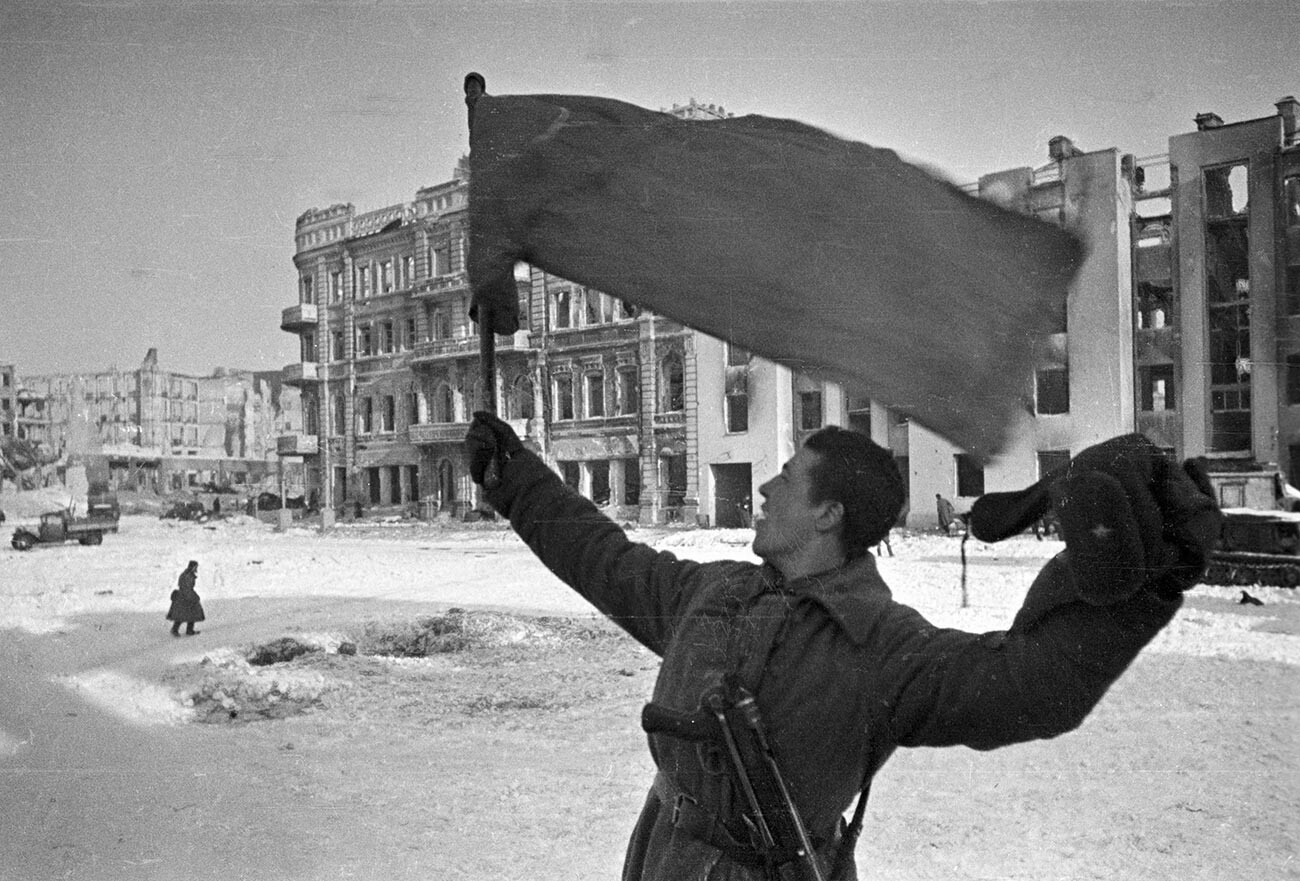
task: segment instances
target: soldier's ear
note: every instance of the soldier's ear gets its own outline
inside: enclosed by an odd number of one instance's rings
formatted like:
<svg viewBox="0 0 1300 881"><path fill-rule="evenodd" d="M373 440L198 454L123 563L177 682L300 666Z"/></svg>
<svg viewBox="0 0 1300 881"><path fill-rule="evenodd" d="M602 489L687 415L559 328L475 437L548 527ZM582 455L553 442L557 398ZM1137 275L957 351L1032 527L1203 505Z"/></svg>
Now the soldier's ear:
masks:
<svg viewBox="0 0 1300 881"><path fill-rule="evenodd" d="M844 520L844 506L840 501L828 500L821 504L821 509L817 516L815 523L818 532L828 532L842 528Z"/></svg>

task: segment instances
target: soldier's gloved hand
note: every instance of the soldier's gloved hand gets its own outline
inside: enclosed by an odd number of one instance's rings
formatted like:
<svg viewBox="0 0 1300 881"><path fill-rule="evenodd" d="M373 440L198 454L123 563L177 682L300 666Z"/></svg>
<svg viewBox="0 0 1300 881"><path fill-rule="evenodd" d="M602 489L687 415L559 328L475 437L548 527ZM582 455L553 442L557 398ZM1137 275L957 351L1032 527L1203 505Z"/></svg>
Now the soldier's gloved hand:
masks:
<svg viewBox="0 0 1300 881"><path fill-rule="evenodd" d="M1201 577L1219 532L1221 516L1207 480L1193 461L1179 467L1141 434L1129 434L1087 448L1072 460L1065 474L1052 488L1053 505L1057 512L1081 599L1099 606L1122 601L1146 585L1166 596L1189 588Z"/></svg>
<svg viewBox="0 0 1300 881"><path fill-rule="evenodd" d="M482 485L490 462L495 458L500 470L511 456L523 449L523 443L508 423L485 411L475 412L463 445L465 458L473 481Z"/></svg>

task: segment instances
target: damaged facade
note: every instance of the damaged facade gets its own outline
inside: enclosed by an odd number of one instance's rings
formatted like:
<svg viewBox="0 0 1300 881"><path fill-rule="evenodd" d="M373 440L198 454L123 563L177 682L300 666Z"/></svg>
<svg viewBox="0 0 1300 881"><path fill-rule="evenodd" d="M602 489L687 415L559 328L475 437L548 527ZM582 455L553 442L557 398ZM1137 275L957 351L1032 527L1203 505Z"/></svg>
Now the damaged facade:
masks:
<svg viewBox="0 0 1300 881"><path fill-rule="evenodd" d="M1300 166L1295 99L1285 98L1274 115L1226 126L1210 113L1197 118L1197 131L1170 138L1168 156L1138 158L1113 148L1086 152L1062 136L1048 143L1048 164L986 174L967 191L1075 230L1090 243L1090 252L1071 290L1064 326L1041 342L1041 367L1028 384L1025 418L1009 451L986 465L876 402L853 398L812 374L798 374L601 293L532 269L519 278L520 332L497 340L497 409L561 476L620 520L745 527L758 500L757 489L811 432L829 423L858 427L892 450L909 485L909 525L934 526L936 492L966 507L982 492L1026 486L1090 444L1137 429L1180 457L1209 455L1224 502L1269 507L1248 475L1300 469ZM464 271L467 183L464 163L451 181L418 191L414 201L359 215L350 204L306 211L296 222L298 304L283 311L281 327L300 337L301 359L283 370L285 382L302 387L304 431L279 438L280 453L306 457L308 484L339 509L374 508L463 516L477 501L459 450L472 413L480 404L477 330L468 317L470 293ZM671 111L691 119L723 116L725 110L692 102Z"/></svg>
<svg viewBox="0 0 1300 881"><path fill-rule="evenodd" d="M166 492L203 484L232 485L254 484L279 477L287 462L277 458L277 437L288 431L301 431L302 419L296 389L282 389L280 372L259 373L218 368L209 376L189 376L160 368L156 349L150 349L139 368L83 374L24 376L16 379L18 408L17 436L35 442L61 465L84 465L93 478L108 482L111 488ZM301 486L301 464L287 463L291 483Z"/></svg>

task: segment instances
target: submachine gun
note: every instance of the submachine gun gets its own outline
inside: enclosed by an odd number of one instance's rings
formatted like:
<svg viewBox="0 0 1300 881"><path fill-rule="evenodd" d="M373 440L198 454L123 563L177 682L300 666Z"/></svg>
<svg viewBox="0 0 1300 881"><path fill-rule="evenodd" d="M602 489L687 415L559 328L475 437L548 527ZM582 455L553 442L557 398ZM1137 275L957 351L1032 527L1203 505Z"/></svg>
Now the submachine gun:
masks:
<svg viewBox="0 0 1300 881"><path fill-rule="evenodd" d="M707 692L695 712L679 712L651 703L646 704L642 713L642 727L648 733L662 734L693 742L709 743L718 747L728 759L750 811L742 817L753 849L761 860L768 878L804 881L828 881L818 862L815 847L787 786L767 736L766 729L754 695L728 677L721 687Z"/></svg>

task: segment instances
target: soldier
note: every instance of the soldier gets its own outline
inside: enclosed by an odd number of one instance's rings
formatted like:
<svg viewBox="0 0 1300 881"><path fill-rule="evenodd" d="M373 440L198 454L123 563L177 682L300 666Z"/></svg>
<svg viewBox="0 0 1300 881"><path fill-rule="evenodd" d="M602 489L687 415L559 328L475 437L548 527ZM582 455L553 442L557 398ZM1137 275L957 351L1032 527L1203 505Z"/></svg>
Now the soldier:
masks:
<svg viewBox="0 0 1300 881"><path fill-rule="evenodd" d="M1126 667L1178 610L1182 593L1200 577L1217 527L1218 509L1185 472L1161 459L1156 448L1135 434L1110 441L1078 455L1063 483L1062 517L1068 548L1040 571L1009 630L978 634L935 627L914 610L893 600L869 551L893 524L903 502L903 484L890 453L859 433L831 426L814 434L776 476L759 488L764 502L755 523L754 552L763 562L692 562L630 541L619 527L566 485L499 418L477 412L464 444L471 477L481 485L490 460L497 459L500 480L485 495L549 569L662 659L651 708L683 729L675 734L645 724L658 773L629 844L623 874L627 881L777 878L798 855L798 843L759 840L752 789L735 767L681 733L722 682L740 682L766 720L766 737L815 852L805 877L856 878L852 855L865 797L860 797L852 824L841 817L897 747L964 745L981 750L1061 734L1077 727Z"/></svg>
<svg viewBox="0 0 1300 881"><path fill-rule="evenodd" d="M205 620L205 616L199 595L195 589L199 562L191 560L178 579L178 588L172 591L171 603L165 619L172 621L171 633L175 638L180 636L179 630L181 623L186 623L186 635L198 635L199 631L195 629L195 624Z"/></svg>

